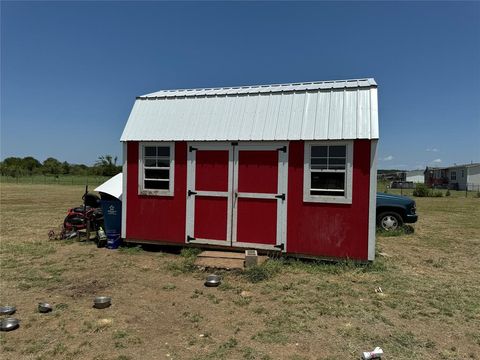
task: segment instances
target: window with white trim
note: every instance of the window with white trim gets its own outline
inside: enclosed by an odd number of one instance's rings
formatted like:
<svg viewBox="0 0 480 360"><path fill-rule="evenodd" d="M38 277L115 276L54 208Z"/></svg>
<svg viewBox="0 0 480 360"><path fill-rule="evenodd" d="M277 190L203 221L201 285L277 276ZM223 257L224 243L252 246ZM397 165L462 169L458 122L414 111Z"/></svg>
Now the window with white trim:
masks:
<svg viewBox="0 0 480 360"><path fill-rule="evenodd" d="M144 143L140 143L139 154L139 194L144 195L162 195L173 196L174 164L174 147L173 143L152 143L146 142Z"/></svg>
<svg viewBox="0 0 480 360"><path fill-rule="evenodd" d="M352 197L352 174L353 152L353 143L350 141L327 141L323 142L305 142L304 175L304 201L309 202L346 203L351 203Z"/></svg>
<svg viewBox="0 0 480 360"><path fill-rule="evenodd" d="M456 180L456 171L452 171L451 174L451 180Z"/></svg>

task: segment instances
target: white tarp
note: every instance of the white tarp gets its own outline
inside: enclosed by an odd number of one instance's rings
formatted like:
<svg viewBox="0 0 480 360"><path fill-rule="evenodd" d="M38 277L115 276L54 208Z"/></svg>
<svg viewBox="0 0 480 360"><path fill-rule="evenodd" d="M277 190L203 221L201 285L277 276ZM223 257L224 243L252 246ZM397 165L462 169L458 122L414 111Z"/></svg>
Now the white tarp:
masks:
<svg viewBox="0 0 480 360"><path fill-rule="evenodd" d="M114 197L120 200L122 200L122 180L123 178L122 173L119 173L102 184L93 190L96 190L94 191L105 193Z"/></svg>

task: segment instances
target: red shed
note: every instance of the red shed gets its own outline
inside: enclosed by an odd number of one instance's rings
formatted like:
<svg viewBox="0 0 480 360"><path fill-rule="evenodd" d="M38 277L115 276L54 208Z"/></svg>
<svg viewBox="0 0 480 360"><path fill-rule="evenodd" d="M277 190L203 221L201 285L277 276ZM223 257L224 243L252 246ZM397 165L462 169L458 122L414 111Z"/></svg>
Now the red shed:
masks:
<svg viewBox="0 0 480 360"><path fill-rule="evenodd" d="M124 146L122 236L127 242L182 245L197 244L227 248L248 248L283 252L297 256L373 260L375 253L376 163L378 134L377 85L373 79L351 80L203 89L167 90L137 97L121 138Z"/></svg>

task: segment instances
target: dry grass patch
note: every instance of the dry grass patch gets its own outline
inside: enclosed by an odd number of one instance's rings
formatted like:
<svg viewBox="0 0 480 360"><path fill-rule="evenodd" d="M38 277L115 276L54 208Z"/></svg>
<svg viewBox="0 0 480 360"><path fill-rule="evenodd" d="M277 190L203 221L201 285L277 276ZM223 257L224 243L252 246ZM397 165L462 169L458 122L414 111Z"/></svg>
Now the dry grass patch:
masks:
<svg viewBox="0 0 480 360"><path fill-rule="evenodd" d="M420 218L414 232L393 237L379 237L377 251L386 254L369 266L346 261L335 263L277 259L244 273L222 272L223 282L219 288L205 288L203 282L206 274L192 266L197 250L184 250L180 254L169 251L152 251L148 248L132 247L117 251L98 249L92 244L47 240L47 231L62 222L67 207L80 204L83 187L2 184L0 197L1 303L17 305L17 317L22 320L20 330L0 334L0 357L18 359L303 359L357 358L361 352L380 345L390 359L480 359L480 222L480 199L454 196L416 199ZM93 295L112 295L112 307L102 310L92 308ZM39 314L35 311L36 303L42 300L52 301L55 310L50 314Z"/></svg>

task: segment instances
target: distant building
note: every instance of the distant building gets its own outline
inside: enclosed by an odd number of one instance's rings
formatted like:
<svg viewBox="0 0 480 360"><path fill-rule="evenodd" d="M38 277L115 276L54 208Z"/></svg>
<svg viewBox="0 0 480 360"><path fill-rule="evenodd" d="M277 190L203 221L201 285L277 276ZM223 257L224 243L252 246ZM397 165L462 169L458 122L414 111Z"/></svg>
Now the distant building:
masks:
<svg viewBox="0 0 480 360"><path fill-rule="evenodd" d="M456 165L449 167L427 167L424 172L425 185L432 187L439 187L460 190L480 190L480 163L472 163L470 164Z"/></svg>
<svg viewBox="0 0 480 360"><path fill-rule="evenodd" d="M424 178L425 180L424 174L424 170L410 170L412 171L407 171L405 174L405 181L407 182L420 183L424 183Z"/></svg>

